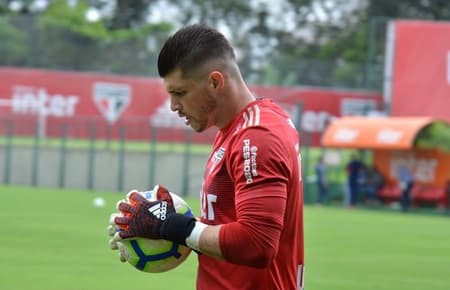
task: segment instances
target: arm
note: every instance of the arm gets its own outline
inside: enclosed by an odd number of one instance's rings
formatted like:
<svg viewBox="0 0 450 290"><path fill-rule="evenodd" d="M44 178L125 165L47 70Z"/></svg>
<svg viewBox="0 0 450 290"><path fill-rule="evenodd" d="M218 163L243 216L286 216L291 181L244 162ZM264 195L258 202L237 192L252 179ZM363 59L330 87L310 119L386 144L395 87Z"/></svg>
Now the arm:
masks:
<svg viewBox="0 0 450 290"><path fill-rule="evenodd" d="M276 138L274 142L267 142L268 138L251 138L256 141L251 145L257 146L256 166L258 175L254 175L250 183L242 169L245 162L242 153L242 147L235 147L227 159L228 171L234 180L235 208L235 221L220 225L208 225L196 220L176 213L168 215L166 220L160 220L149 213L148 209L157 203L161 203L164 198L154 202L139 201L132 205L119 204L119 210L125 210L123 219L116 219L116 223L124 230L117 235L121 238L129 238L135 236L157 239L161 238L186 245L201 253L233 263L255 267L265 267L272 262L277 252L285 215L287 189L289 182L291 166L297 166L297 157L294 148L286 148L283 141ZM152 235L143 235L151 229ZM240 145L244 142L236 142Z"/></svg>
<svg viewBox="0 0 450 290"><path fill-rule="evenodd" d="M158 201L151 202L135 192L130 195L128 202L124 201L118 204L118 208L123 214L112 218L120 230L114 235L113 243L121 239L139 237L170 240L188 246L197 251L207 255L233 263L262 268L270 264L276 254L281 233L285 202L285 198L274 198L275 194L266 186L258 190L253 190L248 193L253 196L237 204L237 221L223 225L209 226L184 215L175 213L168 191L162 187L158 187ZM167 207L167 213L165 218L151 214L149 210L157 204Z"/></svg>
<svg viewBox="0 0 450 290"><path fill-rule="evenodd" d="M128 194L127 199L118 203L118 208L121 214L112 214L110 220L109 235L113 238L110 240L111 248L117 249L117 241L135 237L141 237L153 239L160 239L162 238L176 242L180 244L187 245L196 250L223 260L219 244L219 238L220 226L207 226L194 218L175 213L173 202L168 191L164 187L158 186L154 188L157 192L158 200L153 202L147 200L136 191L132 191ZM152 215L149 209L157 204L164 205L167 216L163 218Z"/></svg>
<svg viewBox="0 0 450 290"><path fill-rule="evenodd" d="M199 239L198 247L198 251L205 254L216 258L221 260L225 260L224 259L220 246L219 238L222 225L218 225L214 226L207 226L203 231Z"/></svg>
<svg viewBox="0 0 450 290"><path fill-rule="evenodd" d="M270 187L264 188L264 192L256 190L250 194L260 197L255 197L237 205L237 221L230 223L221 225L207 226L197 221L192 234L186 239L187 245L204 254L233 263L245 265L252 267L263 268L271 263L277 252L282 229L285 205L285 198L268 196L267 192L272 192ZM200 235L194 232L201 227L202 229ZM197 242L192 242L194 236L197 236Z"/></svg>

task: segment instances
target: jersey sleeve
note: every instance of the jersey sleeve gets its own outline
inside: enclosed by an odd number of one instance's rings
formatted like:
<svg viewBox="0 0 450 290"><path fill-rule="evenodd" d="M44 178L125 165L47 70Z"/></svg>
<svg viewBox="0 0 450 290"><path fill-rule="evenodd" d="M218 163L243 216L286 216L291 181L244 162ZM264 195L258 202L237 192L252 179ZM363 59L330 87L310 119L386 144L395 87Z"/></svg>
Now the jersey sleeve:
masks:
<svg viewBox="0 0 450 290"><path fill-rule="evenodd" d="M220 234L220 246L225 259L233 263L257 267L266 267L274 258L278 250L279 241L283 225L287 194L287 190L291 168L290 152L281 138L272 132L262 127L253 127L242 132L234 141L231 153L226 161L235 186L236 221L222 226Z"/></svg>

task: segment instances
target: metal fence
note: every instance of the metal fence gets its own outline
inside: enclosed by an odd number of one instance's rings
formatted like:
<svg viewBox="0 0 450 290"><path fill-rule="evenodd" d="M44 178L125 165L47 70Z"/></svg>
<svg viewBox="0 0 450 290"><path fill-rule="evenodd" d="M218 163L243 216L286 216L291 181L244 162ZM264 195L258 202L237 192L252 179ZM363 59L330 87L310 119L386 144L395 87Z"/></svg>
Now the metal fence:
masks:
<svg viewBox="0 0 450 290"><path fill-rule="evenodd" d="M36 117L6 118L3 114L0 118L0 175L2 184L12 184L69 188L78 188L92 190L120 192L133 188L146 189L153 186L156 182L171 185L172 190L184 195L197 194L201 183L203 164L206 160L210 146L204 145L192 145L192 131L185 131L185 143L171 143L168 135L164 136L167 142L159 142L160 135L166 133L157 128L129 127L120 125L108 128L110 135L99 135L98 132L106 130L86 122L75 122L54 124L44 129L53 132L53 137L44 137L42 125ZM129 134L150 136L148 140L142 139L138 141L128 138ZM89 130L90 134L88 138L79 138L76 133L81 130Z"/></svg>
<svg viewBox="0 0 450 290"><path fill-rule="evenodd" d="M205 133L210 135L211 144L201 144L195 141L196 133L189 129L183 131L184 140L180 140L179 134L175 135L175 130L148 126L129 126L129 123L120 123L113 126L95 123L95 118L80 118L75 121L44 124L37 116L10 115L2 114L0 118L0 183L31 186L84 189L93 191L124 192L134 188L144 190L152 187L157 183L164 184L174 191L183 195L197 196L200 191L204 166L211 149L211 145L216 131L211 129ZM310 203L314 202L316 193L314 166L319 156L327 151L322 148L313 148L307 143L311 138L307 132L300 132L305 202ZM328 169L330 185L329 201L343 199L343 169L341 163ZM88 136L80 133L88 131Z"/></svg>

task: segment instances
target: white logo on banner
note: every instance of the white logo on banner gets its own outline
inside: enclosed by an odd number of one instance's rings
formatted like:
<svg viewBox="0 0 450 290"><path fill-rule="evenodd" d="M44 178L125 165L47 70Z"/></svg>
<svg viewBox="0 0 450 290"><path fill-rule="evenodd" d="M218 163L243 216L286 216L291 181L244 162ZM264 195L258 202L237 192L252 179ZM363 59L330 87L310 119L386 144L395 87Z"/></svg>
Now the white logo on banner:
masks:
<svg viewBox="0 0 450 290"><path fill-rule="evenodd" d="M118 119L130 102L131 98L131 87L126 84L108 83L100 82L96 82L93 86L93 96L94 102L100 111L103 116L108 122L113 123Z"/></svg>
<svg viewBox="0 0 450 290"><path fill-rule="evenodd" d="M344 116L350 116L367 115L368 113L377 109L377 105L375 101L373 100L354 99L346 98L341 101L341 115Z"/></svg>
<svg viewBox="0 0 450 290"><path fill-rule="evenodd" d="M439 164L439 160L431 157L430 158L417 156L413 153L404 154L396 152L392 154L390 161L390 176L396 176L396 172L398 167L402 165L407 167L413 171L414 178L417 182L421 182L425 183L434 182L436 178L436 174L438 171Z"/></svg>
<svg viewBox="0 0 450 290"><path fill-rule="evenodd" d="M448 51L447 54L447 81L450 86L450 51Z"/></svg>
<svg viewBox="0 0 450 290"><path fill-rule="evenodd" d="M334 117L329 113L325 111L311 111L307 110L303 112L302 117L302 129L307 132L323 132L325 129L329 120L333 119Z"/></svg>
<svg viewBox="0 0 450 290"><path fill-rule="evenodd" d="M186 128L185 122L184 118L180 118L177 114L171 111L170 106L170 101L168 98L162 105L158 107L155 114L151 116L151 123L152 125L157 127L172 128Z"/></svg>
<svg viewBox="0 0 450 290"><path fill-rule="evenodd" d="M345 128L341 128L336 131L334 137L333 135L334 140L338 142L349 143L353 141L358 135L359 134L357 130Z"/></svg>
<svg viewBox="0 0 450 290"><path fill-rule="evenodd" d="M75 115L76 106L79 102L79 97L75 95L49 94L45 88L39 88L28 86L14 86L11 101L11 108L14 113L27 114L36 114L40 116L68 117Z"/></svg>
<svg viewBox="0 0 450 290"><path fill-rule="evenodd" d="M383 130L379 131L376 137L376 140L381 143L393 144L399 142L403 135L403 132L397 130L387 129L381 129Z"/></svg>

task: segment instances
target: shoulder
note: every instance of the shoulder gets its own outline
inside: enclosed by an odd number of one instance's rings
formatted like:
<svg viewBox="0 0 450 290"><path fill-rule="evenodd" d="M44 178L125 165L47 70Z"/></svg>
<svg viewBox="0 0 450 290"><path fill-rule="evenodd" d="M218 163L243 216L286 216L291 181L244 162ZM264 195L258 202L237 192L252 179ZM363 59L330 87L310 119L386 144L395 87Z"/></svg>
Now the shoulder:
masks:
<svg viewBox="0 0 450 290"><path fill-rule="evenodd" d="M288 113L270 99L260 99L252 103L243 110L241 123L236 132L241 131L247 131L251 133L255 132L263 134L270 134L279 137L288 134L292 134L297 135L297 131Z"/></svg>
<svg viewBox="0 0 450 290"><path fill-rule="evenodd" d="M238 121L233 129L230 144L233 149L238 151L247 150L248 146L255 150L267 152L276 151L291 152L293 147L298 146L299 140L297 131L293 123L290 119L288 114L279 106L269 99L262 99L254 101L250 104L242 111Z"/></svg>

